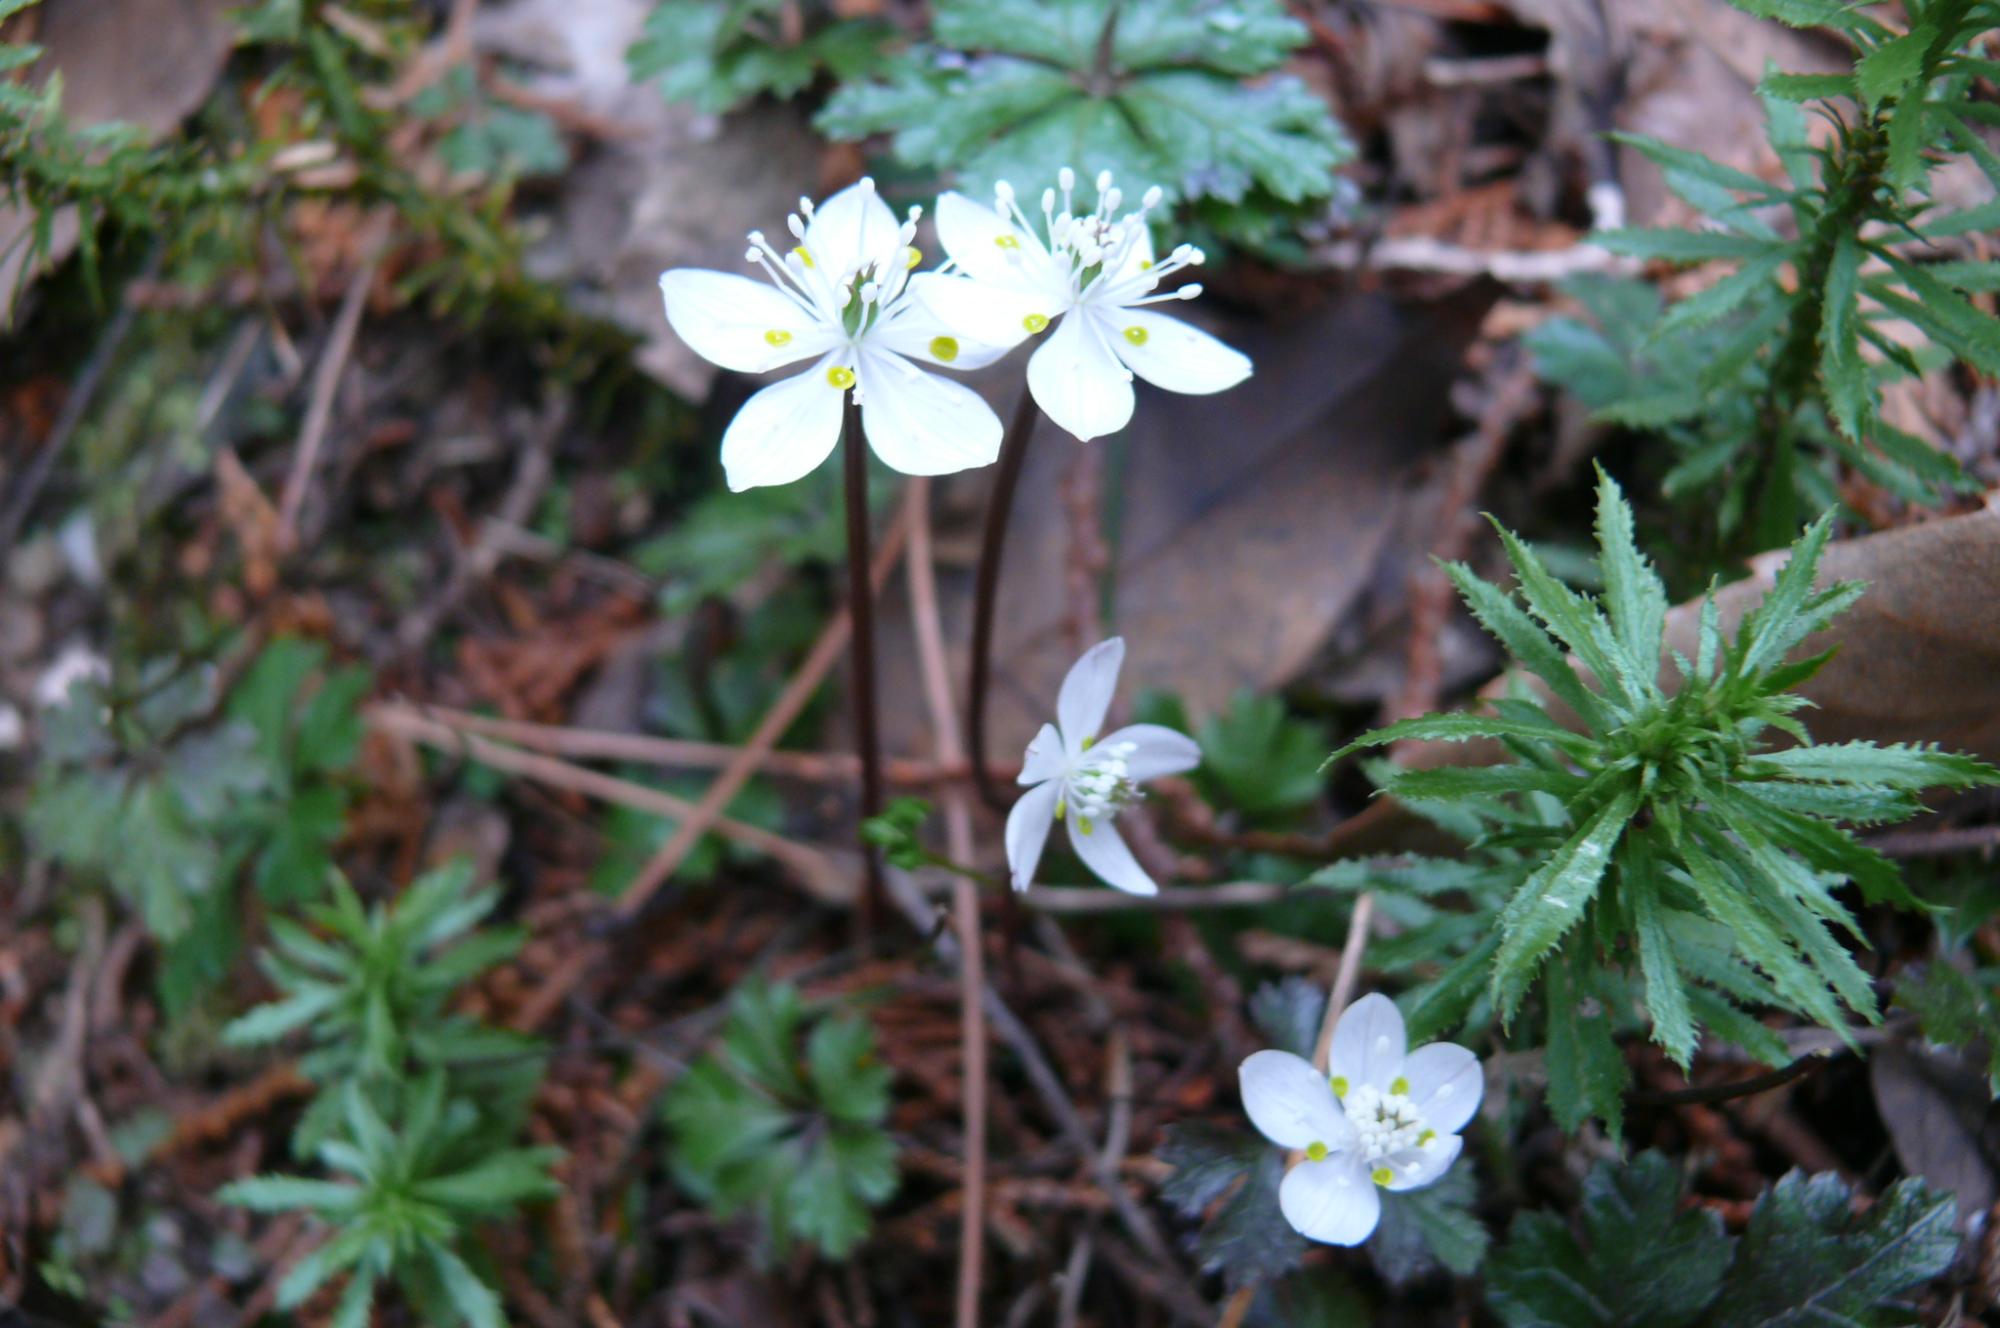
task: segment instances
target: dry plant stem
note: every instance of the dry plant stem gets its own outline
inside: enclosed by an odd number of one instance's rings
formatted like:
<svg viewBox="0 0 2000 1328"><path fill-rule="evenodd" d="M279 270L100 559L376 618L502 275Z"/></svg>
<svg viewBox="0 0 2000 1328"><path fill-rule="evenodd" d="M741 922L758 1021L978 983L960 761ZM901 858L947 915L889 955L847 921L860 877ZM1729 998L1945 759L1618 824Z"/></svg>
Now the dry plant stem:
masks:
<svg viewBox="0 0 2000 1328"><path fill-rule="evenodd" d="M1290 888L1265 882L1230 882L1210 886L1164 887L1158 895L1141 897L1109 892L1100 887L1036 886L1021 894L1023 904L1042 913L1078 915L1128 911L1182 912L1212 909L1261 907L1282 900L1290 894Z"/></svg>
<svg viewBox="0 0 2000 1328"><path fill-rule="evenodd" d="M634 762L686 770L715 769L730 766L744 750L732 744L661 738L646 735L504 719L426 703L391 703L387 708L406 709L459 730L566 757ZM761 753L752 767L756 773L822 783L858 783L861 770L857 753L775 750ZM884 760L884 781L891 786L927 788L946 782L970 780L970 766L963 758L950 763L889 757ZM1000 772L1011 775L1015 771L1003 762Z"/></svg>
<svg viewBox="0 0 2000 1328"><path fill-rule="evenodd" d="M1314 1048L1313 1063L1323 1074L1327 1070L1331 1043L1340 1015L1350 1001L1359 977L1360 967L1372 921L1374 902L1372 892L1364 892L1357 897L1323 1020ZM1218 1328L1239 1328L1255 1297L1256 1285L1245 1285L1231 1296L1218 1323ZM1287 1159L1288 1170L1303 1157L1303 1152L1293 1152Z"/></svg>
<svg viewBox="0 0 2000 1328"><path fill-rule="evenodd" d="M778 739L798 716L847 646L850 620L844 609L831 618L800 667L756 729L673 834L627 888L616 907L620 917L630 919L679 866L775 746ZM881 585L902 553L909 526L911 508L906 497L904 508L886 534L870 570L873 585Z"/></svg>
<svg viewBox="0 0 2000 1328"><path fill-rule="evenodd" d="M869 570L870 524L868 506L867 448L863 436L860 406L851 393L847 396L842 440L846 518L849 617L851 622L851 681L857 745L861 756L862 779L860 813L864 821L882 812L882 779L875 669L874 592ZM865 887L857 920L863 937L874 934L884 900L880 852L862 842Z"/></svg>
<svg viewBox="0 0 2000 1328"><path fill-rule="evenodd" d="M1004 546L1018 483L1040 413L1029 391L1023 386L995 468L994 487L989 498L976 577L971 652L968 739L974 777L981 798L991 809L1004 812L1010 804L995 781L987 759L986 720L991 682L993 626Z"/></svg>
<svg viewBox="0 0 2000 1328"><path fill-rule="evenodd" d="M457 753L498 770L579 792L593 798L676 819L684 825L694 818L698 807L673 795L545 755L525 751L460 730L404 705L382 704L369 707L364 715L371 728L445 751ZM705 828L772 857L791 872L809 892L825 903L845 903L849 894L837 866L817 850L756 827L719 816Z"/></svg>
<svg viewBox="0 0 2000 1328"><path fill-rule="evenodd" d="M333 399L353 347L370 288L389 237L392 214L385 209L376 213L368 224L361 241L362 260L349 282L324 349L315 370L299 442L279 503L279 549L288 551L296 545L298 519L330 422Z"/></svg>
<svg viewBox="0 0 2000 1328"><path fill-rule="evenodd" d="M985 982L977 886L965 876L953 874L952 885L953 916L960 949L961 1048L963 1063L963 1204L956 1301L957 1328L977 1328L983 1271L988 1047L982 996ZM934 749L941 766L963 760L957 713L950 693L949 674L938 605L929 514L930 480L920 477L912 479L907 574L914 631L925 696L935 733ZM971 810L965 789L954 785L942 793L947 853L961 865L974 859Z"/></svg>

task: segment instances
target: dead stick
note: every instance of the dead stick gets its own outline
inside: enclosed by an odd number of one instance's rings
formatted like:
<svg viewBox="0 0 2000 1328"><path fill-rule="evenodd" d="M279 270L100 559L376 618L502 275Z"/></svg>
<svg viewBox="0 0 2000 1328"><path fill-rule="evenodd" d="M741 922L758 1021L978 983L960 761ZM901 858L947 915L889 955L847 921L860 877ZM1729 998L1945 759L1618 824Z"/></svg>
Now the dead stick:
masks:
<svg viewBox="0 0 2000 1328"><path fill-rule="evenodd" d="M956 1301L957 1328L977 1328L983 1267L986 1154L987 1039L982 998L985 981L977 885L962 875L954 875L952 887L954 919L961 951L960 980L964 1139L963 1207ZM949 766L965 759L952 697L937 596L929 516L929 479L920 477L910 480L909 558L906 573L920 671L934 729L934 748L939 765ZM942 791L947 851L955 863L968 864L974 856L970 808L965 789L953 786Z"/></svg>
<svg viewBox="0 0 2000 1328"><path fill-rule="evenodd" d="M845 648L850 633L850 617L841 609L830 619L802 665L746 743L664 845L652 857L622 895L617 906L618 915L629 920L679 866L752 775L758 764L801 712ZM869 571L876 589L880 587L899 558L907 535L911 511L908 501L887 532Z"/></svg>
<svg viewBox="0 0 2000 1328"><path fill-rule="evenodd" d="M456 729L402 706L376 705L364 712L370 727L442 750L459 753L484 765L608 802L676 819L684 829L699 812L697 806L668 793L541 754L525 751ZM802 886L824 902L842 904L852 901L842 872L820 851L757 827L719 816L703 827L770 856L789 869Z"/></svg>
<svg viewBox="0 0 2000 1328"><path fill-rule="evenodd" d="M361 244L362 260L349 282L323 352L315 370L300 438L282 493L279 511L279 548L289 551L296 543L296 524L329 426L334 395L350 355L373 280L387 242L392 214L385 210L377 213L368 225Z"/></svg>

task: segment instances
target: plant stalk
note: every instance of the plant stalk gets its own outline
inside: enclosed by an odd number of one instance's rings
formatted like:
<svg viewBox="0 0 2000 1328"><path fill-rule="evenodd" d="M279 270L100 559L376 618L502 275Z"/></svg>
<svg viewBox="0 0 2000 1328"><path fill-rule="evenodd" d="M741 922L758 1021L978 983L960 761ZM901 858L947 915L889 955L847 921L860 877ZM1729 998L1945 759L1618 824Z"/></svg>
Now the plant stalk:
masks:
<svg viewBox="0 0 2000 1328"><path fill-rule="evenodd" d="M991 809L1004 812L1010 804L994 780L988 762L986 714L991 683L992 638L1001 564L1015 496L1031 438L1041 415L1030 393L1024 386L1002 444L986 515L976 579L972 633L967 740L971 769L980 798Z"/></svg>
<svg viewBox="0 0 2000 1328"><path fill-rule="evenodd" d="M849 614L851 625L851 681L856 737L861 763L861 816L864 821L882 812L882 777L875 674L874 595L869 570L870 523L868 503L867 456L859 406L849 393L843 427ZM880 852L863 842L865 884L859 917L862 934L873 935L885 898Z"/></svg>

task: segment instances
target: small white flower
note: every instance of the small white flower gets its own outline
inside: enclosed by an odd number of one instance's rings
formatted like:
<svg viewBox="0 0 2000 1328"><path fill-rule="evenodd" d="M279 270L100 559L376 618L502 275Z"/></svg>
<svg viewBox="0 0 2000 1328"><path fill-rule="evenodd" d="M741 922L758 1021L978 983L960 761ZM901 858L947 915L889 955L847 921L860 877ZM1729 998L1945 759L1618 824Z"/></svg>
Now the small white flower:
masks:
<svg viewBox="0 0 2000 1328"><path fill-rule="evenodd" d="M1083 216L1074 215L1074 172L1064 168L1058 190L1043 191L1040 229L1031 223L1005 182L996 187L996 209L949 191L938 199L936 219L940 241L957 273L930 284L921 295L939 316L979 342L1011 346L1028 337L1049 332L1028 363L1027 382L1037 404L1056 424L1083 440L1118 431L1130 421L1134 407L1133 375L1166 390L1191 394L1217 393L1245 380L1253 370L1248 357L1178 319L1147 311L1145 305L1196 297L1198 284L1160 293L1161 279L1204 260L1201 250L1184 244L1156 264L1146 215L1161 202L1161 190L1148 189L1137 210L1118 216L1123 199L1107 171L1099 176L1097 207Z"/></svg>
<svg viewBox="0 0 2000 1328"><path fill-rule="evenodd" d="M936 274L912 274L922 255L912 244L918 208L901 224L866 178L815 207L805 198L788 222L796 244L782 255L760 232L751 232L746 260L764 268L769 285L737 274L695 269L671 269L660 278L669 324L696 353L727 369L756 374L810 359L811 369L758 390L738 412L722 439L722 460L731 490L793 482L813 470L833 451L840 434L847 391L862 405L863 431L882 462L908 475L948 474L995 460L1003 429L992 409L972 390L915 367L911 359L962 369L982 367L1005 353L1006 346L968 345L916 298L916 291Z"/></svg>
<svg viewBox="0 0 2000 1328"><path fill-rule="evenodd" d="M1025 890L1031 882L1054 821L1066 820L1073 849L1086 866L1107 883L1130 894L1156 895L1158 887L1137 861L1113 824L1118 812L1138 796L1136 786L1143 781L1192 769L1201 760L1198 746L1188 737L1159 725L1136 724L1098 738L1116 686L1124 655L1123 638L1112 638L1088 650L1069 671L1059 692L1057 724L1045 724L1027 748L1019 783L1029 786L1009 814L1004 840L1014 889Z"/></svg>
<svg viewBox="0 0 2000 1328"><path fill-rule="evenodd" d="M1281 1182L1280 1205L1286 1220L1303 1235L1317 1241L1350 1246L1366 1241L1381 1216L1378 1188L1399 1191L1421 1188L1438 1180L1459 1156L1463 1142L1458 1132L1474 1117L1484 1090L1479 1059L1468 1049L1449 1043L1433 1043L1406 1054L1405 1024L1392 1000L1373 993L1350 1006L1337 1022L1326 1076L1301 1057L1275 1049L1254 1053L1240 1067L1241 1098L1254 1126L1270 1141L1305 1154Z"/></svg>

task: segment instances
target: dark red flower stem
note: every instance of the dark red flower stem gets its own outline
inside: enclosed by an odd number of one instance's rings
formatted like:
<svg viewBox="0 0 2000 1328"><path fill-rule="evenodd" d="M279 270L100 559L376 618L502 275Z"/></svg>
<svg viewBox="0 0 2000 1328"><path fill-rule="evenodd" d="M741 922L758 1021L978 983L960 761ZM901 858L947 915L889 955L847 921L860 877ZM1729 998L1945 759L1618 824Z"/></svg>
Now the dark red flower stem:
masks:
<svg viewBox="0 0 2000 1328"><path fill-rule="evenodd" d="M860 409L850 393L846 404L842 438L847 528L848 603L851 625L850 639L852 704L862 770L861 815L866 820L882 813L882 778L878 714L876 701L874 608L870 569L870 520L867 478L867 446L862 429ZM866 885L859 917L862 934L873 935L885 901L880 852L863 842Z"/></svg>
<svg viewBox="0 0 2000 1328"><path fill-rule="evenodd" d="M971 650L971 669L967 731L970 767L981 799L994 811L1006 811L1011 802L996 783L989 768L986 719L992 672L992 638L1001 565L1015 495L1031 439L1041 414L1025 386L1002 444L986 515L976 581Z"/></svg>

